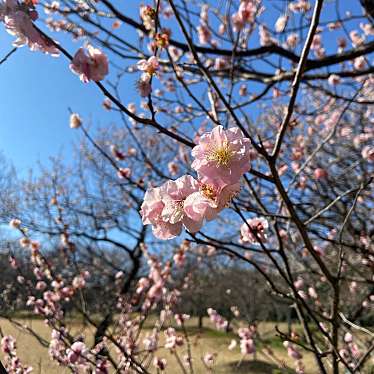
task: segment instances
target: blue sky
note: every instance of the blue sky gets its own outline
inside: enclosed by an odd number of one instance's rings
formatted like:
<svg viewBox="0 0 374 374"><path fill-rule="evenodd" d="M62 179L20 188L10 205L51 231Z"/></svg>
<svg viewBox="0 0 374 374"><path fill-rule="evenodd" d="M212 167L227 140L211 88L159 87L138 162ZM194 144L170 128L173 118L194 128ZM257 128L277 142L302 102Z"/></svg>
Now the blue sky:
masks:
<svg viewBox="0 0 374 374"><path fill-rule="evenodd" d="M68 160L71 153L71 143L79 138L79 131L69 129L69 108L80 113L86 124L103 125L117 119L116 115L107 111L102 108L103 95L93 83L84 84L69 70L69 62L63 55L57 58L38 52L32 52L26 47L21 47L7 61L0 66L0 80L1 84L0 97L1 118L0 123L0 150L16 167L21 175L25 175L29 169L34 167L39 159L43 163L50 157L62 152ZM0 24L0 61L12 48L11 42L15 39L7 33ZM55 34L55 38L72 54L82 45L83 41L73 42L61 34ZM133 97L127 94L128 101Z"/></svg>
<svg viewBox="0 0 374 374"><path fill-rule="evenodd" d="M0 80L3 88L0 92L1 111L0 134L0 148L6 157L11 160L21 173L34 166L37 160L43 161L64 148L68 151L69 145L77 133L69 128L69 106L84 113L91 113L93 118L101 109L100 104L103 98L91 84L85 85L80 82L78 78L70 72L67 61L64 57L55 58L36 52L31 52L25 47L18 49L5 64L0 65ZM11 39L3 29L0 33L0 53L1 59L11 48Z"/></svg>

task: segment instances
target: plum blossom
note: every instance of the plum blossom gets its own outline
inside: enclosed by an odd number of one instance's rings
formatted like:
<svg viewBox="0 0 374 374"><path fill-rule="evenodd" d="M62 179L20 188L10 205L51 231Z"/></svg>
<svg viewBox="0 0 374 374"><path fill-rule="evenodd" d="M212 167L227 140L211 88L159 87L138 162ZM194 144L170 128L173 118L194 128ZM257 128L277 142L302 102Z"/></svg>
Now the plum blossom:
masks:
<svg viewBox="0 0 374 374"><path fill-rule="evenodd" d="M33 51L41 51L45 53L48 53L54 56L58 56L59 52L54 42L45 36L34 26L33 22L38 18L38 14L33 5L29 6L28 4L20 4L15 0L5 0L4 2L0 2L0 20L4 23L6 31L17 38L12 44L16 47L20 47L26 45Z"/></svg>
<svg viewBox="0 0 374 374"><path fill-rule="evenodd" d="M237 341L233 339L232 339L228 347L228 350L233 350L237 345Z"/></svg>
<svg viewBox="0 0 374 374"><path fill-rule="evenodd" d="M82 125L82 121L78 113L72 113L70 117L70 128L74 129L78 128Z"/></svg>
<svg viewBox="0 0 374 374"><path fill-rule="evenodd" d="M355 70L363 70L366 66L366 61L364 56L361 56L354 59L353 66Z"/></svg>
<svg viewBox="0 0 374 374"><path fill-rule="evenodd" d="M21 225L21 221L18 219L13 219L9 222L9 226L14 229L18 229Z"/></svg>
<svg viewBox="0 0 374 374"><path fill-rule="evenodd" d="M137 88L138 91L141 97L147 97L151 94L152 90L152 87L148 79L145 80L141 78L141 79L138 80L136 84Z"/></svg>
<svg viewBox="0 0 374 374"><path fill-rule="evenodd" d="M154 28L156 15L156 10L150 6L141 6L140 9L140 15L144 25L147 30L150 30Z"/></svg>
<svg viewBox="0 0 374 374"><path fill-rule="evenodd" d="M69 349L68 348L67 353L68 361L72 364L80 364L85 363L85 356L87 355L88 351L87 347L86 346L83 342L78 341L78 342L73 343Z"/></svg>
<svg viewBox="0 0 374 374"><path fill-rule="evenodd" d="M205 219L209 221L215 218L228 204L232 199L240 190L240 184L236 183L231 185L223 185L216 180L214 181L209 180L204 183L200 180L199 187L199 191L193 193L187 197L184 206L185 211L188 217L196 221L201 221Z"/></svg>
<svg viewBox="0 0 374 374"><path fill-rule="evenodd" d="M275 28L276 32L280 33L284 31L287 24L288 18L288 16L286 15L281 15L277 20L275 24Z"/></svg>
<svg viewBox="0 0 374 374"><path fill-rule="evenodd" d="M287 47L292 49L295 48L299 41L299 37L298 34L294 33L292 33L287 36L286 44L285 42L286 46Z"/></svg>
<svg viewBox="0 0 374 374"><path fill-rule="evenodd" d="M178 346L182 346L184 342L183 337L179 335L176 334L176 330L174 328L170 327L165 331L164 330L165 338L165 348L168 349L173 350Z"/></svg>
<svg viewBox="0 0 374 374"><path fill-rule="evenodd" d="M335 85L339 84L341 80L339 76L335 74L331 74L328 79L328 83L331 85Z"/></svg>
<svg viewBox="0 0 374 374"><path fill-rule="evenodd" d="M267 46L275 44L277 44L277 41L273 38L272 37L270 33L266 27L262 25L259 26L260 45L263 46Z"/></svg>
<svg viewBox="0 0 374 374"><path fill-rule="evenodd" d="M1 349L3 352L4 353L9 353L13 352L16 348L16 342L14 338L12 336L8 335L9 336L4 336L1 341Z"/></svg>
<svg viewBox="0 0 374 374"><path fill-rule="evenodd" d="M216 354L212 353L206 353L203 358L203 361L206 366L210 368L211 367L213 366L215 362L215 358Z"/></svg>
<svg viewBox="0 0 374 374"><path fill-rule="evenodd" d="M257 217L252 219L248 219L241 227L241 241L251 243L257 243L259 238L263 242L267 242L267 231L269 226L267 220L261 217Z"/></svg>
<svg viewBox="0 0 374 374"><path fill-rule="evenodd" d="M295 1L289 4L289 9L293 12L307 12L309 9L310 11L311 6L309 2L310 1L304 0L297 0L299 1Z"/></svg>
<svg viewBox="0 0 374 374"><path fill-rule="evenodd" d="M151 224L155 236L160 239L170 239L175 237L181 233L183 224L190 232L197 232L201 227L201 222L194 221L185 214L184 205L185 199L194 192L198 191L199 185L197 181L191 176L185 175L174 181L170 180L160 187L148 189L146 193L141 209L143 224Z"/></svg>
<svg viewBox="0 0 374 374"><path fill-rule="evenodd" d="M155 74L159 68L159 62L157 57L153 56L146 60L144 59L138 61L137 66L138 70L145 72L142 75L141 79L144 81L149 81L151 77Z"/></svg>
<svg viewBox="0 0 374 374"><path fill-rule="evenodd" d="M241 352L243 355L255 353L256 349L254 339L254 337L256 333L256 327L253 325L249 327L243 327L238 329L238 334L240 338L240 348Z"/></svg>
<svg viewBox="0 0 374 374"><path fill-rule="evenodd" d="M232 22L234 27L234 31L239 31L244 27L246 23L253 23L255 19L256 15L260 13L260 0L245 0L241 2L238 11L232 15Z"/></svg>
<svg viewBox="0 0 374 374"><path fill-rule="evenodd" d="M362 149L362 157L370 162L374 162L374 147L371 147L369 144Z"/></svg>
<svg viewBox="0 0 374 374"><path fill-rule="evenodd" d="M217 311L211 308L208 308L207 310L208 316L209 314L210 319L215 325L218 330L226 330L228 326L228 321L221 316Z"/></svg>
<svg viewBox="0 0 374 374"><path fill-rule="evenodd" d="M250 140L244 137L243 133L237 128L230 128L226 130L221 126L216 126L213 130L202 135L199 140L198 145L193 148L192 155L195 159L190 166L197 171L199 176L203 176L208 180L220 180L224 183L229 184L233 184L237 183L242 175L246 172L250 170Z"/></svg>
<svg viewBox="0 0 374 374"><path fill-rule="evenodd" d="M165 358L154 357L153 364L158 370L163 371L166 369L167 362Z"/></svg>
<svg viewBox="0 0 374 374"><path fill-rule="evenodd" d="M103 80L108 73L109 69L107 56L99 49L95 48L91 45L88 45L87 48L88 55L83 48L79 48L74 57L70 65L70 69L76 74L79 75L81 81L86 83L92 80L96 82Z"/></svg>

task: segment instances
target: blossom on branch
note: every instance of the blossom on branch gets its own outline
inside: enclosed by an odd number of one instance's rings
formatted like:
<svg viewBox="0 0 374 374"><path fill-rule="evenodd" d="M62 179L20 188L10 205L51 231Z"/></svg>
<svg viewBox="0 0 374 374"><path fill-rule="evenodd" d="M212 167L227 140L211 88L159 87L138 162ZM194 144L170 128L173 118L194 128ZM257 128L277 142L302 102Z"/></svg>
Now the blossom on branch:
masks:
<svg viewBox="0 0 374 374"><path fill-rule="evenodd" d="M76 74L79 75L81 81L86 83L92 80L96 82L103 80L108 73L109 69L107 56L100 50L88 44L87 49L88 55L83 48L79 48L74 57L70 65L70 69Z"/></svg>
<svg viewBox="0 0 374 374"><path fill-rule="evenodd" d="M6 31L17 38L12 44L16 47L21 47L25 45L29 46L30 50L35 51L39 51L56 56L60 54L54 43L40 32L34 25L33 22L38 18L38 14L33 5L30 6L26 4L20 4L15 0L5 0L4 2L0 2L0 20L4 23Z"/></svg>
<svg viewBox="0 0 374 374"><path fill-rule="evenodd" d="M191 232L197 232L201 227L202 223L191 219L187 216L184 207L185 200L189 195L198 190L199 186L197 181L191 176L186 175L174 181L169 181L160 187L148 189L146 193L141 209L143 224L151 224L155 236L160 239L171 239L180 234L183 225Z"/></svg>
<svg viewBox="0 0 374 374"><path fill-rule="evenodd" d="M249 219L241 226L241 242L255 243L261 242L266 242L267 238L268 223L267 220L261 217L257 218Z"/></svg>
<svg viewBox="0 0 374 374"><path fill-rule="evenodd" d="M200 137L198 145L193 148L192 155L195 159L190 166L197 171L198 175L208 179L217 180L227 184L233 184L237 183L242 175L250 170L250 140L244 137L243 133L237 128L230 128L226 130L221 126L217 126L210 132L204 134Z"/></svg>

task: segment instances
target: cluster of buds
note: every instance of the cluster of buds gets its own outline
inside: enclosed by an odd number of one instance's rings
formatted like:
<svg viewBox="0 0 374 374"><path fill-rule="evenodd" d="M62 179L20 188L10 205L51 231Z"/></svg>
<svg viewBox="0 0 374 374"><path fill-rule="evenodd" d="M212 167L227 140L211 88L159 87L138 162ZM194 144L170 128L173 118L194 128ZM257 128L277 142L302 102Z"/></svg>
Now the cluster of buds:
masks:
<svg viewBox="0 0 374 374"><path fill-rule="evenodd" d="M302 361L303 356L295 346L295 345L290 342L286 340L286 341L283 342L284 347L287 349L287 353L289 357L295 360L295 369L297 374L303 374L305 373L305 369L304 365ZM293 338L297 339L298 338L293 332Z"/></svg>
<svg viewBox="0 0 374 374"><path fill-rule="evenodd" d="M210 319L215 325L218 330L223 330L223 331L227 330L228 326L228 321L221 316L215 309L209 308L208 308L207 312L210 318Z"/></svg>
<svg viewBox="0 0 374 374"><path fill-rule="evenodd" d="M238 329L238 333L240 340L240 349L242 354L245 355L250 354L254 354L256 351L255 343L254 339L256 335L257 331L256 325L252 325L248 327L243 327Z"/></svg>
<svg viewBox="0 0 374 374"><path fill-rule="evenodd" d="M154 45L158 48L167 48L169 45L170 34L170 30L162 30L161 32L157 33L156 34L154 37Z"/></svg>
<svg viewBox="0 0 374 374"><path fill-rule="evenodd" d="M23 366L20 360L17 356L16 345L16 341L14 337L7 335L2 338L1 341L0 346L5 358L4 363L6 369L9 373L26 374L30 373L33 370L32 367L27 366Z"/></svg>

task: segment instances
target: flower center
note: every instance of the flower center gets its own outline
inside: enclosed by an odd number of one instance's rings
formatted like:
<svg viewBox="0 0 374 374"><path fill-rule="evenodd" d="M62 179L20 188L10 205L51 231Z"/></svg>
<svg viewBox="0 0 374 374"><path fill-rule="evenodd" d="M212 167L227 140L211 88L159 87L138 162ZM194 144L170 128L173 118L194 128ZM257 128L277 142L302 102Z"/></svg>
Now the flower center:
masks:
<svg viewBox="0 0 374 374"><path fill-rule="evenodd" d="M260 221L259 223L255 224L253 228L252 229L254 232L259 233L263 232L264 231L264 227L262 223Z"/></svg>
<svg viewBox="0 0 374 374"><path fill-rule="evenodd" d="M227 142L224 142L222 146L218 148L211 150L208 155L207 160L210 161L214 161L218 164L216 165L219 166L228 167L229 164L234 154L234 153L230 148Z"/></svg>
<svg viewBox="0 0 374 374"><path fill-rule="evenodd" d="M208 184L203 184L201 187L201 193L207 198L213 200L216 198L216 192L213 186Z"/></svg>
<svg viewBox="0 0 374 374"><path fill-rule="evenodd" d="M180 222L183 219L184 215L184 202L183 200L180 200L176 201L171 201L166 204L162 213L162 219L166 222L173 224Z"/></svg>

